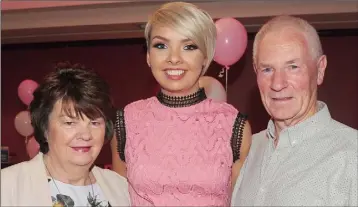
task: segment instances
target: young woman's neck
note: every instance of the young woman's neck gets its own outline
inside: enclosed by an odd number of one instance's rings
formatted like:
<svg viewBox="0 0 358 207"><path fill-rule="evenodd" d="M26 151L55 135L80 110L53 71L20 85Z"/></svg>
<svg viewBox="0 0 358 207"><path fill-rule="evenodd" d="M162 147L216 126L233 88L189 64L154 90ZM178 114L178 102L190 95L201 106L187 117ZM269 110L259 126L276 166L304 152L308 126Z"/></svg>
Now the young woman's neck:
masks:
<svg viewBox="0 0 358 207"><path fill-rule="evenodd" d="M185 89L178 91L172 91L161 88L163 89L161 89L162 93L168 96L177 97L182 97L191 95L197 92L200 88L199 89L199 84L196 85L189 89Z"/></svg>

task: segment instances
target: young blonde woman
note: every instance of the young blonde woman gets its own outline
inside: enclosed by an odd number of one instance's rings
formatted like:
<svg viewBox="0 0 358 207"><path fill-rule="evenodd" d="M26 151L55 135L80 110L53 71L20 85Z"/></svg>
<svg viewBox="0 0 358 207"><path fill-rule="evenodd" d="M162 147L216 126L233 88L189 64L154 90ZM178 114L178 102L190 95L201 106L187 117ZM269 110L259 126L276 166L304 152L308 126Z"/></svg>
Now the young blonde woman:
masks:
<svg viewBox="0 0 358 207"><path fill-rule="evenodd" d="M146 26L145 33L148 48L147 55L147 62L152 71L153 75L161 87L161 92L155 97L137 101L128 105L122 110L117 111L116 130L116 139L112 140L113 169L120 174L127 177L130 185L129 189L132 206L228 206L231 194L231 182L235 182L236 178L251 145L251 130L245 115L238 112L233 106L207 98L203 89L199 87L199 79L206 71L213 59L216 35L216 29L212 19L207 13L192 4L180 2L171 2L163 5L151 16Z"/></svg>

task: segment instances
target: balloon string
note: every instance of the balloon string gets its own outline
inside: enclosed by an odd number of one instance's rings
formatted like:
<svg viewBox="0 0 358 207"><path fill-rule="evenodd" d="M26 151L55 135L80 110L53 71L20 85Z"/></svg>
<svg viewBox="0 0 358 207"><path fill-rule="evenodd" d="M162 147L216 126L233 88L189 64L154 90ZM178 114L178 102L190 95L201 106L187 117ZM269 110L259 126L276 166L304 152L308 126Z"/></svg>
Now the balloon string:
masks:
<svg viewBox="0 0 358 207"><path fill-rule="evenodd" d="M222 69L219 74L219 76L218 74L219 78L222 78L224 75L225 71L225 67L223 68Z"/></svg>
<svg viewBox="0 0 358 207"><path fill-rule="evenodd" d="M28 142L28 136L26 136L25 139L25 144L29 143Z"/></svg>
<svg viewBox="0 0 358 207"><path fill-rule="evenodd" d="M224 72L225 74L225 89L227 93L228 81L228 72L230 67L228 66L224 66L220 72L218 76L221 78L224 76Z"/></svg>
<svg viewBox="0 0 358 207"><path fill-rule="evenodd" d="M225 84L226 94L228 92L228 88L227 90L228 84L228 75L229 67L227 66L225 67L226 71L225 73L226 77Z"/></svg>

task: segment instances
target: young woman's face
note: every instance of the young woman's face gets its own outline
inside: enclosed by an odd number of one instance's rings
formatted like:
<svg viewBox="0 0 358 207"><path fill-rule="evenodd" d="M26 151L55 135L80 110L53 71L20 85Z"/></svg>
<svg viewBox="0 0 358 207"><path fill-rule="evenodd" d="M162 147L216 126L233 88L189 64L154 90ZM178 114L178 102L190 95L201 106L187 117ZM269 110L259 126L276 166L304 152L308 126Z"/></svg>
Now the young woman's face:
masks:
<svg viewBox="0 0 358 207"><path fill-rule="evenodd" d="M205 56L194 42L185 36L168 27L153 27L151 34L151 38L148 45L147 60L148 64L151 68L153 75L162 88L163 93L174 96L185 96L194 93L199 89L199 85L198 81L206 64L207 60Z"/></svg>

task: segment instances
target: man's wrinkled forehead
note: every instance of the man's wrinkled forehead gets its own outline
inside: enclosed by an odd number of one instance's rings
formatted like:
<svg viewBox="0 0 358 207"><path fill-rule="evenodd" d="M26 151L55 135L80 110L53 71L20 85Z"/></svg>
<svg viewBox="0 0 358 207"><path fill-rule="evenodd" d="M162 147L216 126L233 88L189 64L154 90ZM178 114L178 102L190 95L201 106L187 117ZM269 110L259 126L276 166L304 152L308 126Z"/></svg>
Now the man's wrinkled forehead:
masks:
<svg viewBox="0 0 358 207"><path fill-rule="evenodd" d="M297 41L303 44L305 44L307 43L304 32L297 27L298 26L290 25L282 25L273 28L266 33L262 39L262 41L263 41L268 38L272 40L269 41L274 41L274 40L283 42L286 41Z"/></svg>
<svg viewBox="0 0 358 207"><path fill-rule="evenodd" d="M262 52L266 53L281 52L299 52L307 49L307 42L303 33L299 31L296 31L291 28L286 27L282 29L275 31L271 31L265 34L265 35L258 46L258 57L259 59L262 54Z"/></svg>

